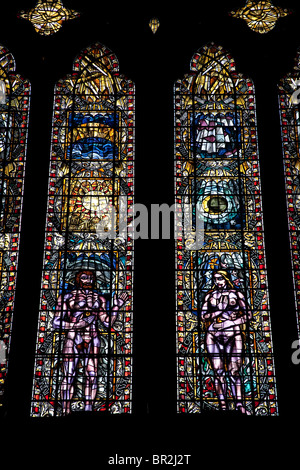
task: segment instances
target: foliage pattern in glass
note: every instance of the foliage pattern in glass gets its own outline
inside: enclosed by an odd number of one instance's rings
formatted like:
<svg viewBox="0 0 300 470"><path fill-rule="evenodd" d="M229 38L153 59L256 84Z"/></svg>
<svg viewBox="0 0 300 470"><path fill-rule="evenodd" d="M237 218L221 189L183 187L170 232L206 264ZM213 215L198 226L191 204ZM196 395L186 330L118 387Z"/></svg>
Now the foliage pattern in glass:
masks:
<svg viewBox="0 0 300 470"><path fill-rule="evenodd" d="M178 390L178 413L212 412L220 410L256 415L277 415L277 403L264 247L264 241L257 142L254 87L252 81L236 72L234 60L222 48L211 43L195 53L191 61L190 72L175 84L175 180L178 223L183 225L182 236L178 237L176 250ZM203 235L201 243L197 245L200 229ZM186 217L187 207L192 217Z"/></svg>
<svg viewBox="0 0 300 470"><path fill-rule="evenodd" d="M112 413L131 413L132 290L133 237L130 228L130 209L133 203L134 115L134 84L120 74L117 58L108 48L97 43L83 51L75 60L72 74L57 83L55 91L47 219L46 226L43 273L32 401L32 417L59 416L80 411L102 411Z"/></svg>

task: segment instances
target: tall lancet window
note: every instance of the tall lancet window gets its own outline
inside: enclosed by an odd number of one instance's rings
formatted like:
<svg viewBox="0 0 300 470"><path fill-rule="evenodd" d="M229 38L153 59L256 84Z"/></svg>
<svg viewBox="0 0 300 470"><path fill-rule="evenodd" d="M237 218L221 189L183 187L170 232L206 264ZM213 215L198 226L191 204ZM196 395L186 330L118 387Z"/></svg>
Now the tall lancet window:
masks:
<svg viewBox="0 0 300 470"><path fill-rule="evenodd" d="M297 54L293 71L285 76L279 83L279 105L281 120L281 132L284 168L285 172L285 183L289 233L294 285L297 318L299 337L300 337L300 257L299 249L300 217L300 152L299 148L300 144L300 110L299 106L300 100L300 49Z"/></svg>
<svg viewBox="0 0 300 470"><path fill-rule="evenodd" d="M1 176L0 191L0 321L0 406L2 405L3 395L5 387L5 381L8 369L10 344L12 327L18 260L21 222L25 165L30 97L30 83L16 73L15 60L11 53L4 47L0 45L0 159L1 163L0 172Z"/></svg>
<svg viewBox="0 0 300 470"><path fill-rule="evenodd" d="M175 84L175 174L178 224L182 229L177 235L177 318L178 372L178 412L183 413L213 412L219 410L255 415L277 415L277 404L266 271L256 127L255 95L252 81L235 72L235 64L231 56L218 46L210 44L196 52L191 61L190 72Z"/></svg>
<svg viewBox="0 0 300 470"><path fill-rule="evenodd" d="M133 240L130 223L133 194L134 125L134 84L119 73L118 61L110 50L98 43L83 51L74 62L73 73L57 83L55 90L49 182L43 270L31 413L35 417L58 416L79 412L91 412L126 413L131 412L132 297L132 272Z"/></svg>

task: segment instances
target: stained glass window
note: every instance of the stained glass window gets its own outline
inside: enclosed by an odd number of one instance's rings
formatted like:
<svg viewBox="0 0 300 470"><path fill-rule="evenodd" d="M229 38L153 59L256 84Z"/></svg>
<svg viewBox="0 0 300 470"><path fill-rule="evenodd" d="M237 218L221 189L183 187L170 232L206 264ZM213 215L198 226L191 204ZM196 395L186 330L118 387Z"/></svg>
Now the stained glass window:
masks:
<svg viewBox="0 0 300 470"><path fill-rule="evenodd" d="M288 9L284 9L278 6L274 6L270 0L259 1L247 0L245 6L235 11L230 12L230 15L234 17L244 19L250 29L258 33L263 34L268 32L273 29L276 25L278 19L286 16L292 12Z"/></svg>
<svg viewBox="0 0 300 470"><path fill-rule="evenodd" d="M192 56L189 74L175 84L175 181L178 222L182 227L181 235L178 231L176 252L178 376L178 413L192 413L220 411L239 412L254 415L277 415L277 403L265 257L256 124L255 95L252 81L236 72L233 58L220 47L210 43Z"/></svg>
<svg viewBox="0 0 300 470"><path fill-rule="evenodd" d="M79 16L79 12L64 7L64 6L61 0L38 0L38 1L34 8L30 9L28 12L22 11L19 12L19 17L30 21L33 25L36 32L42 35L51 35L57 32L61 27L63 22L69 20L73 19Z"/></svg>
<svg viewBox="0 0 300 470"><path fill-rule="evenodd" d="M132 296L132 272L133 240L130 221L133 198L134 120L134 84L120 74L117 58L108 48L97 43L83 51L75 60L72 74L57 83L55 90L47 217L45 239L43 273L31 413L33 417L60 416L81 411L102 411L112 413L131 413Z"/></svg>
<svg viewBox="0 0 300 470"><path fill-rule="evenodd" d="M300 49L297 54L293 71L285 76L279 83L279 102L281 121L281 129L284 169L285 175L285 183L289 233L293 272L294 287L298 326L300 335L300 287L299 244L300 220L299 216L300 202L300 189L299 185L300 179L300 153L299 149L300 139L300 113L299 109L300 97Z"/></svg>
<svg viewBox="0 0 300 470"><path fill-rule="evenodd" d="M154 35L156 33L160 25L160 23L158 19L156 18L152 18L149 23L149 27L150 27Z"/></svg>
<svg viewBox="0 0 300 470"><path fill-rule="evenodd" d="M14 306L19 249L20 233L23 197L24 176L26 153L28 123L30 100L30 83L16 73L15 59L5 47L0 46L0 117L1 121L0 132L1 182L0 235L0 364L0 405L4 390L6 374L7 374Z"/></svg>

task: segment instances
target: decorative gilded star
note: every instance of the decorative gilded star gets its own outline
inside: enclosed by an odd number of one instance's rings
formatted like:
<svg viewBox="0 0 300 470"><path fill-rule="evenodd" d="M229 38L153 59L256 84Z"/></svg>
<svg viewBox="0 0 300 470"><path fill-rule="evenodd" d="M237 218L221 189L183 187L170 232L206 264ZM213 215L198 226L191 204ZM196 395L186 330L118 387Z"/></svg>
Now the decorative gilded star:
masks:
<svg viewBox="0 0 300 470"><path fill-rule="evenodd" d="M278 19L292 13L290 10L279 7L274 6L270 0L256 2L252 0L247 0L246 5L239 10L230 12L229 14L234 17L244 19L250 29L261 34L266 33L274 28Z"/></svg>
<svg viewBox="0 0 300 470"><path fill-rule="evenodd" d="M72 10L65 8L61 0L38 0L36 6L27 12L21 10L18 15L21 18L28 20L34 25L35 31L42 35L50 35L56 33L61 27L63 22L69 20L73 19L79 16L79 13L74 10Z"/></svg>

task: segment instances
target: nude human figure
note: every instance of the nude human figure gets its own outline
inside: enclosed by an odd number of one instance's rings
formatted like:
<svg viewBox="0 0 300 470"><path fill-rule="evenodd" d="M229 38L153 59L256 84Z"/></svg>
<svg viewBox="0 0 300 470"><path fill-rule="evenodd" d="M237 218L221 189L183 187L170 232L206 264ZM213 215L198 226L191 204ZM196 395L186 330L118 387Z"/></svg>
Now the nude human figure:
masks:
<svg viewBox="0 0 300 470"><path fill-rule="evenodd" d="M252 318L252 312L247 308L244 295L239 291L234 288L229 279L226 271L219 270L214 273L213 277L215 285L213 290L207 294L202 308L201 315L204 322L211 322L206 332L205 342L207 350L215 376L215 388L219 399L220 405L223 410L227 408L226 404L227 398L226 369L228 372L231 386L232 394L235 400L235 408L243 413L247 413L243 403L243 396L242 383L240 375L240 370L243 363L243 339L241 326Z"/></svg>
<svg viewBox="0 0 300 470"><path fill-rule="evenodd" d="M116 320L119 309L127 300L127 294L123 294L118 298L114 296L112 308L108 312L106 306L106 299L101 294L94 290L95 284L95 276L93 271L79 271L76 276L76 288L71 292L59 297L53 322L53 328L61 330L65 332L65 337L62 351L63 361L63 379L61 385L61 395L63 410L63 414L69 414L74 391L74 381L76 377L78 362L80 358L84 368L85 378L85 388L84 392L85 400L85 411L92 411L97 391L97 378L98 356L100 349L100 335L97 328L97 320L101 321L105 328L110 328Z"/></svg>

